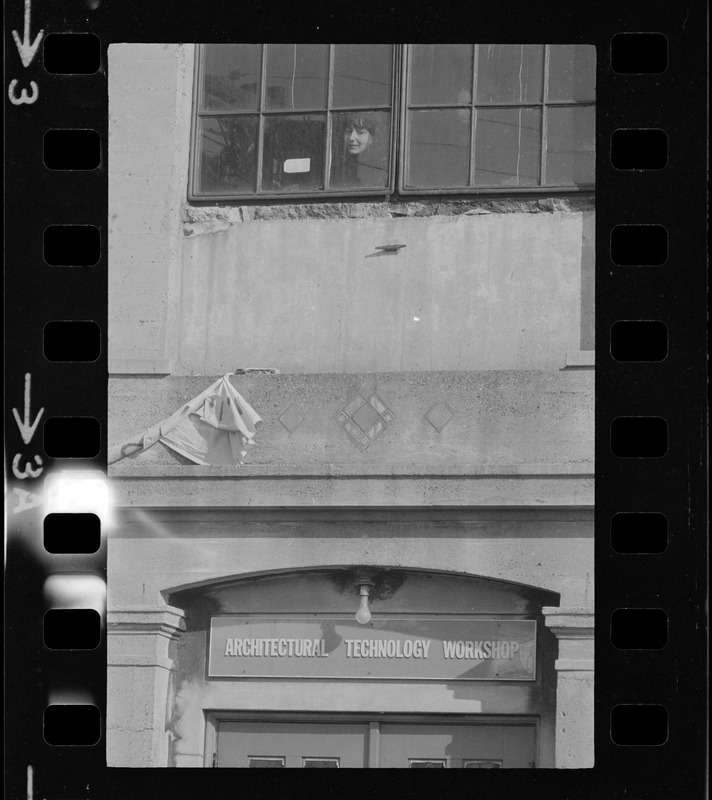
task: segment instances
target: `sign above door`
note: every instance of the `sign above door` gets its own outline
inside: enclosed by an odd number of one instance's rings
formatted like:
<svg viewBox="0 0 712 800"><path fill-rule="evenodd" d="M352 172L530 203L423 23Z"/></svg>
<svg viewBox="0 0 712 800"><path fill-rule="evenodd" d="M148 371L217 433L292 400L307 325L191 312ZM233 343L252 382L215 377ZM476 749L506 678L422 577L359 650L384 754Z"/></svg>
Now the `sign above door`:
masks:
<svg viewBox="0 0 712 800"><path fill-rule="evenodd" d="M291 678L453 681L530 681L536 680L536 620L493 619L450 617L380 617L374 614L369 625L360 625L351 616L229 615L212 617L208 658L208 678Z"/></svg>

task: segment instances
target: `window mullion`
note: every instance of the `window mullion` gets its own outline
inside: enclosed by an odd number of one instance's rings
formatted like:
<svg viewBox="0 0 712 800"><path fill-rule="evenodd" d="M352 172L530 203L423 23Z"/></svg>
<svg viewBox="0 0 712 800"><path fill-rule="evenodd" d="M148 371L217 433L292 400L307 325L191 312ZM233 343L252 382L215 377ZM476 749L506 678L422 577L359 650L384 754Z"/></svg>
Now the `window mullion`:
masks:
<svg viewBox="0 0 712 800"><path fill-rule="evenodd" d="M332 149L330 146L332 131L332 113L333 91L333 81L334 53L335 45L330 43L327 67L327 89L326 116L324 154L324 164L323 187L326 192L330 187L331 165L332 159Z"/></svg>
<svg viewBox="0 0 712 800"><path fill-rule="evenodd" d="M260 83L260 92L258 112L258 141L257 164L256 187L256 194L259 195L262 190L263 161L264 114L264 104L266 80L266 45L262 43L261 48Z"/></svg>
<svg viewBox="0 0 712 800"><path fill-rule="evenodd" d="M542 117L541 122L540 153L540 178L539 185L544 186L546 182L546 152L547 132L548 116L547 111L548 91L549 61L550 45L545 45L544 51L543 68L544 72L543 77L542 91L541 112Z"/></svg>
<svg viewBox="0 0 712 800"><path fill-rule="evenodd" d="M406 181L409 171L409 162L410 152L408 140L410 136L409 123L410 108L409 103L409 86L411 78L411 56L410 45L404 44L400 60L401 82L399 91L401 103L399 118L398 145L400 150L398 167L399 173L398 180L401 190L406 188Z"/></svg>
<svg viewBox="0 0 712 800"><path fill-rule="evenodd" d="M401 95L404 79L402 62L404 45L393 44L391 55L391 85L390 108L390 140L388 146L388 196L398 189L400 177L400 168L398 162L401 156L400 137L402 124L401 117Z"/></svg>
<svg viewBox="0 0 712 800"><path fill-rule="evenodd" d="M191 145L191 178L189 187L194 194L199 194L201 179L202 128L200 112L203 100L203 96L201 84L204 79L205 71L205 45L198 45L198 56L194 65L193 88L194 107L197 111L192 122Z"/></svg>
<svg viewBox="0 0 712 800"><path fill-rule="evenodd" d="M470 128L470 140L468 174L468 187L474 186L475 176L475 142L477 114L477 98L478 70L477 70L479 51L479 45L475 44L473 48L472 79L472 92L471 105Z"/></svg>

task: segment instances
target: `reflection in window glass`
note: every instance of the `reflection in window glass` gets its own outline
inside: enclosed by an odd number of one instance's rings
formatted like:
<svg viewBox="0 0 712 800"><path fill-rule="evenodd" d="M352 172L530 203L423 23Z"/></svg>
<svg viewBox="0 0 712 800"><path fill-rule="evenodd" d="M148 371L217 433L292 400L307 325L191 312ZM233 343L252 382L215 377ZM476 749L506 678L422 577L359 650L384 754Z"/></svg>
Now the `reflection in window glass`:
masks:
<svg viewBox="0 0 712 800"><path fill-rule="evenodd" d="M385 188L388 184L388 167L390 136L390 116L389 112L366 111L334 114L332 118L332 156L330 182L330 188Z"/></svg>
<svg viewBox="0 0 712 800"><path fill-rule="evenodd" d="M325 120L324 115L311 114L264 117L264 128L262 190L269 192L295 192L323 188L323 163Z"/></svg>
<svg viewBox="0 0 712 800"><path fill-rule="evenodd" d="M390 106L391 95L392 45L335 45L334 53L333 103L334 107L365 106Z"/></svg>
<svg viewBox="0 0 712 800"><path fill-rule="evenodd" d="M203 118L200 122L200 140L201 151L199 167L199 186L201 192L223 193L232 192L253 192L255 188L257 153L257 116L220 116L209 118Z"/></svg>
<svg viewBox="0 0 712 800"><path fill-rule="evenodd" d="M303 758L303 768L339 768L340 764L338 758Z"/></svg>
<svg viewBox="0 0 712 800"><path fill-rule="evenodd" d="M271 44L266 46L266 74L265 107L269 109L303 109L324 107L326 102L328 55L328 45Z"/></svg>
<svg viewBox="0 0 712 800"><path fill-rule="evenodd" d="M470 142L470 109L447 109L440 110L411 111L410 116L410 133L407 183L411 186L467 186Z"/></svg>
<svg viewBox="0 0 712 800"><path fill-rule="evenodd" d="M590 106L581 107L551 107L548 111L548 121L546 163L546 183L550 185L572 185L593 184L595 173L595 108Z"/></svg>
<svg viewBox="0 0 712 800"><path fill-rule="evenodd" d="M528 186L537 185L539 177L541 122L541 114L538 109L526 108L512 109L478 109L477 114L475 157L475 184L479 186Z"/></svg>
<svg viewBox="0 0 712 800"><path fill-rule="evenodd" d="M410 99L411 104L469 104L472 99L473 45L459 45L412 45L412 65Z"/></svg>
<svg viewBox="0 0 712 800"><path fill-rule="evenodd" d="M595 101L595 83L596 53L594 45L553 45L550 47L549 64L548 101L571 101L576 102Z"/></svg>
<svg viewBox="0 0 712 800"><path fill-rule="evenodd" d="M250 757L248 762L249 768L285 768L285 757Z"/></svg>
<svg viewBox="0 0 712 800"><path fill-rule="evenodd" d="M202 98L203 108L207 110L256 110L258 106L261 68L261 45L212 45L205 49L205 58L203 74L203 89Z"/></svg>
<svg viewBox="0 0 712 800"><path fill-rule="evenodd" d="M409 759L409 768L446 768L446 761L443 759Z"/></svg>
<svg viewBox="0 0 712 800"><path fill-rule="evenodd" d="M544 47L540 45L479 45L478 52L477 102L481 104L530 103L540 101L542 96Z"/></svg>

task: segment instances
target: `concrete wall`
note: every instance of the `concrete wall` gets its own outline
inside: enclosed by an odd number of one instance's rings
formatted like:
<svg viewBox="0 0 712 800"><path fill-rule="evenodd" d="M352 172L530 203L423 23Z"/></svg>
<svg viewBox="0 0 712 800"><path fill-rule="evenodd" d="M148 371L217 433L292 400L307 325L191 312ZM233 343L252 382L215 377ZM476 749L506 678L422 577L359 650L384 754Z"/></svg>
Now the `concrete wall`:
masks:
<svg viewBox="0 0 712 800"><path fill-rule="evenodd" d="M491 201L473 198L451 203L430 199L408 202L323 203L273 206L196 207L186 202L190 148L193 47L186 45L111 45L109 56L110 130L110 372L191 375L222 373L241 367L272 367L287 373L510 369L558 369L566 365L567 354L591 348L593 209L590 198ZM375 248L392 242L407 245L397 255L386 254Z"/></svg>
<svg viewBox="0 0 712 800"><path fill-rule="evenodd" d="M180 45L112 44L109 49L109 230L109 333L111 370L150 373L166 371L167 328L172 325L171 295L175 292L181 245L180 209L186 193L186 173L189 155L189 128L184 130L185 120L189 118L192 96L192 48Z"/></svg>
<svg viewBox="0 0 712 800"><path fill-rule="evenodd" d="M120 529L109 541L109 557L112 569L108 601L111 608L159 604L172 592L191 585L274 571L354 564L459 572L537 587L560 595L562 605L581 606L593 604L593 563L592 510L562 511L548 510L397 510L364 513L357 510L339 512L287 510L262 517L239 511L188 512L145 509L120 525Z"/></svg>
<svg viewBox="0 0 712 800"><path fill-rule="evenodd" d="M546 214L500 214L420 217L411 219L280 220L233 223L227 230L198 234L194 225L184 247L179 342L173 374L210 374L247 366L276 368L289 373L562 368L568 351L578 342L583 214L570 212ZM396 255L383 254L376 247L392 242L408 245Z"/></svg>

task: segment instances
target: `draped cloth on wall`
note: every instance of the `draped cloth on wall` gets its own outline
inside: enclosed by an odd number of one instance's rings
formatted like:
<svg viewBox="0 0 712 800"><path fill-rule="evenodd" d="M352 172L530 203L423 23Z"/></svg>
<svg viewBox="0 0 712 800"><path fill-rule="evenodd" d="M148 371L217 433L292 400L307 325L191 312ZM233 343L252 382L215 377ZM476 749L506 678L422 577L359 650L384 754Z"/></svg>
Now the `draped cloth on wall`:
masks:
<svg viewBox="0 0 712 800"><path fill-rule="evenodd" d="M169 417L119 445L109 448L108 463L113 463L129 456L135 456L159 442L199 465L226 465L242 463L248 445L254 444L253 438L262 420L255 411L231 384L229 372Z"/></svg>

